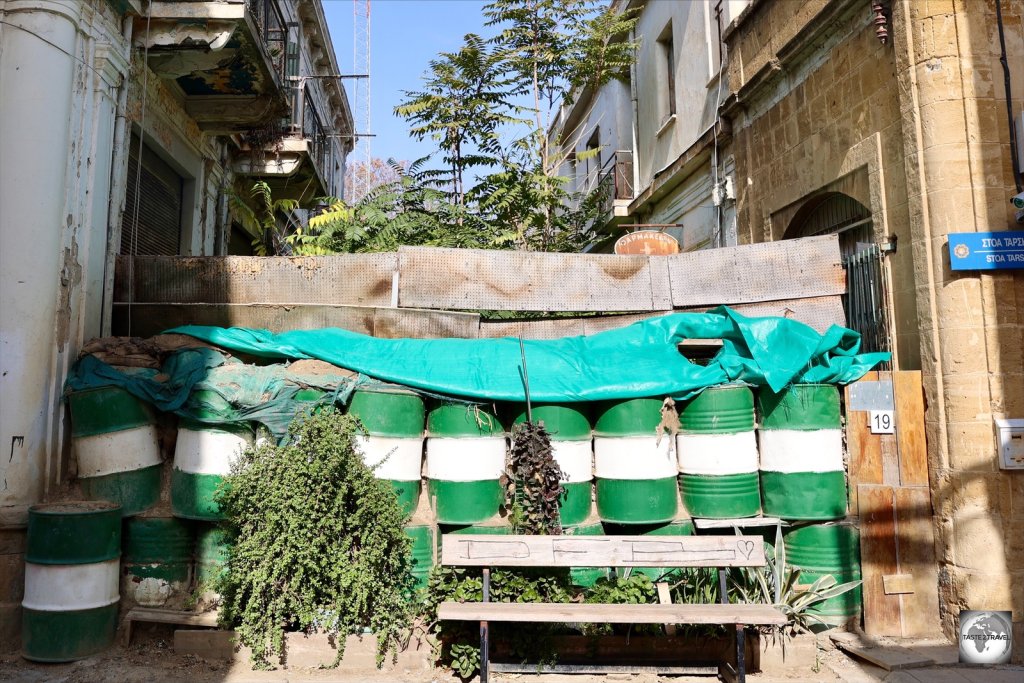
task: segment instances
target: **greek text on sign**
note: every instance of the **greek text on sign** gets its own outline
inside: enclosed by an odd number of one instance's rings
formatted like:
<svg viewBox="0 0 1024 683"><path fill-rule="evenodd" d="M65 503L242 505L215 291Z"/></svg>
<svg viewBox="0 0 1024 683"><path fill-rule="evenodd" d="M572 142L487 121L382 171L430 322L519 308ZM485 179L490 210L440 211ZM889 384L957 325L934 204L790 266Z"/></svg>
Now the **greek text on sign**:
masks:
<svg viewBox="0 0 1024 683"><path fill-rule="evenodd" d="M869 412L869 426L871 434L895 434L895 415L894 411L888 410L874 410Z"/></svg>
<svg viewBox="0 0 1024 683"><path fill-rule="evenodd" d="M659 231L649 230L641 230L619 237L614 246L614 253L622 255L669 255L679 253L679 243L673 236Z"/></svg>
<svg viewBox="0 0 1024 683"><path fill-rule="evenodd" d="M1001 232L950 233L948 239L951 266L952 270L984 270L1007 269L1024 269L1024 231L999 231Z"/></svg>

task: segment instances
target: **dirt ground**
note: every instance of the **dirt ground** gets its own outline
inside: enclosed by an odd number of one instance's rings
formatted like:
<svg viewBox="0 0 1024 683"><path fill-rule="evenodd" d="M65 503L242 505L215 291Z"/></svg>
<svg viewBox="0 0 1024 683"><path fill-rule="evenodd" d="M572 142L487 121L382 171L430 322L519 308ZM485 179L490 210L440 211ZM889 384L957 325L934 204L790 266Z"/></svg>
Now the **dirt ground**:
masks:
<svg viewBox="0 0 1024 683"><path fill-rule="evenodd" d="M370 667L358 668L344 662L341 669L297 669L253 672L247 662L209 661L190 655L179 654L173 650L171 630L156 628L138 635L128 648L116 645L99 655L73 663L48 665L28 662L15 653L0 655L0 681L14 683L380 683L459 683L460 679L446 671L405 669L378 671ZM936 667L890 672L862 661L853 659L836 649L820 649L808 659L805 655L784 663L774 662L769 673L747 674L749 683L980 683L1018 683L1024 680L1024 667L999 667L982 670L956 666L955 648L939 642L932 646ZM611 683L711 683L719 679L707 676L662 676L651 674L568 675L560 674L492 674L490 679L496 683L586 683L593 680Z"/></svg>

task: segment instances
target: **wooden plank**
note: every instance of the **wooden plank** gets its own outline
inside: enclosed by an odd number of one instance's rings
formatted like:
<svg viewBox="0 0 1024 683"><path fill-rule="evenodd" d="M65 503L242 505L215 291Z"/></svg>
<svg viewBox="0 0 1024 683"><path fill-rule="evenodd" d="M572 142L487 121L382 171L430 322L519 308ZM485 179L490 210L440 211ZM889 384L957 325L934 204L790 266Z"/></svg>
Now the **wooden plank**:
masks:
<svg viewBox="0 0 1024 683"><path fill-rule="evenodd" d="M116 263L114 302L174 303L271 303L373 306L391 306L393 273L397 267L397 253L351 254L316 257L253 257L233 256L211 257L134 257L119 256Z"/></svg>
<svg viewBox="0 0 1024 683"><path fill-rule="evenodd" d="M143 622L177 624L191 626L217 627L217 612L198 613L150 608L133 608L127 614L125 619L129 621L139 621Z"/></svg>
<svg viewBox="0 0 1024 683"><path fill-rule="evenodd" d="M929 489L925 487L903 487L895 490L895 507L898 535L897 559L900 573L910 575L913 583L913 595L900 595L903 637L936 637L940 635L938 584L938 571L936 563L932 504Z"/></svg>
<svg viewBox="0 0 1024 683"><path fill-rule="evenodd" d="M714 529L744 527L758 527L788 525L779 518L773 517L750 517L748 518L722 519L717 519L695 518L692 520L696 528L701 529Z"/></svg>
<svg viewBox="0 0 1024 683"><path fill-rule="evenodd" d="M821 236L696 251L668 257L673 308L707 305L732 304L845 294L846 282L836 235Z"/></svg>
<svg viewBox="0 0 1024 683"><path fill-rule="evenodd" d="M542 253L420 247L400 247L399 252L399 307L407 307L467 310L572 311L652 311L670 308L668 298L663 292L653 293L650 260L644 256Z"/></svg>
<svg viewBox="0 0 1024 683"><path fill-rule="evenodd" d="M657 592L659 604L672 604L671 592L668 583L658 581L655 585ZM666 635L671 636L675 636L677 633L677 629L675 624L665 624L664 627Z"/></svg>
<svg viewBox="0 0 1024 683"><path fill-rule="evenodd" d="M471 313L348 306L335 306L312 304L195 304L149 303L133 304L115 303L113 309L113 333L127 335L130 314L132 336L152 336L176 326L192 324L227 327L234 326L280 331L334 327L378 337L436 338L441 337L475 338L479 333L479 315Z"/></svg>
<svg viewBox="0 0 1024 683"><path fill-rule="evenodd" d="M850 498L850 514L855 516L859 514L859 484L883 484L881 441L878 435L870 434L868 411L846 411L846 437L849 462L848 467ZM860 381L878 381L878 371L867 372ZM845 396L845 405L850 406L850 384L844 388Z"/></svg>
<svg viewBox="0 0 1024 683"><path fill-rule="evenodd" d="M762 538L749 536L533 536L526 535L493 537L445 535L442 540L442 564L454 566L610 567L690 567L765 566Z"/></svg>
<svg viewBox="0 0 1024 683"><path fill-rule="evenodd" d="M924 398L922 384L922 376L920 371L895 371L893 375L893 383L899 464L899 478L901 486L927 486L929 482L924 417Z"/></svg>
<svg viewBox="0 0 1024 683"><path fill-rule="evenodd" d="M571 603L567 604L535 603L467 603L445 602L438 606L437 619L462 621L571 623L578 622L595 623L757 624L785 624L788 618L780 611L768 605L746 604L700 604L678 605L645 604L641 605Z"/></svg>
<svg viewBox="0 0 1024 683"><path fill-rule="evenodd" d="M914 593L913 576L908 574L895 574L893 575L885 575L882 577L883 585L883 589L886 595L903 594L910 594Z"/></svg>
<svg viewBox="0 0 1024 683"><path fill-rule="evenodd" d="M863 585L864 630L869 635L900 636L902 632L900 604L900 595L885 595L882 576L900 573L897 562L896 521L894 507L894 495L892 487L886 486L861 484L857 489L860 509L860 543Z"/></svg>
<svg viewBox="0 0 1024 683"><path fill-rule="evenodd" d="M540 662L492 662L488 664L489 671L506 673L551 674L570 674L575 675L586 674L597 675L618 674L657 674L679 676L711 676L718 673L718 666L706 665L708 666L634 665L574 664L555 664Z"/></svg>
<svg viewBox="0 0 1024 683"><path fill-rule="evenodd" d="M859 634L846 632L830 634L831 640L840 648L849 653L890 671L930 666L936 663L934 659L920 654L898 645L892 644L881 645L874 641Z"/></svg>

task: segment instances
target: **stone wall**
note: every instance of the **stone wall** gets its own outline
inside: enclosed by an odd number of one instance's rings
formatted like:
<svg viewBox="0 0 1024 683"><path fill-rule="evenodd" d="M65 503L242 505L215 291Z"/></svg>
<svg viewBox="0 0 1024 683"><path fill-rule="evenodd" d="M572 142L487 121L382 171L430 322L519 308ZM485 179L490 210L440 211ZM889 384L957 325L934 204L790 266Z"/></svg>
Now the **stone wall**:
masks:
<svg viewBox="0 0 1024 683"><path fill-rule="evenodd" d="M1024 271L989 274L950 271L947 233L1015 229L1009 201L1014 189L993 1L892 1L888 45L878 42L868 4L837 0L831 2L757 3L727 31L730 84L737 97L727 110L733 122L741 242L781 239L800 205L825 190L844 191L870 209L877 243L897 237L897 251L886 258L896 368L923 370L930 474L938 547L943 629L952 637L959 609L1013 609L1018 661L1024 651L1024 473L999 471L993 419L1024 416ZM1002 2L1009 64L1014 65L1014 110L1020 112L1024 93L1024 35L1019 4Z"/></svg>

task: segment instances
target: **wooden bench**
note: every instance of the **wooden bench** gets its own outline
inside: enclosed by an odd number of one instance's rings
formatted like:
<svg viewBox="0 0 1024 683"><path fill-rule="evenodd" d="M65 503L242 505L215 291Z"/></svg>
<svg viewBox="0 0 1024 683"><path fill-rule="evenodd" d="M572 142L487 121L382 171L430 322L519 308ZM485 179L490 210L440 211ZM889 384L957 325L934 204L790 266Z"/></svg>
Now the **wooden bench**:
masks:
<svg viewBox="0 0 1024 683"><path fill-rule="evenodd" d="M745 682L744 625L784 625L788 619L781 611L770 605L728 603L725 567L763 567L766 563L761 537L735 536L486 536L448 535L443 538L441 564L449 566L477 566L483 568L483 601L479 603L444 602L437 608L440 620L479 621L481 645L480 682L487 683L489 658L488 627L489 622L611 623L642 624L710 624L735 626L736 667L725 664L719 669L723 676ZM722 602L716 604L613 604L493 603L489 601L491 567L652 567L660 568L717 567Z"/></svg>

